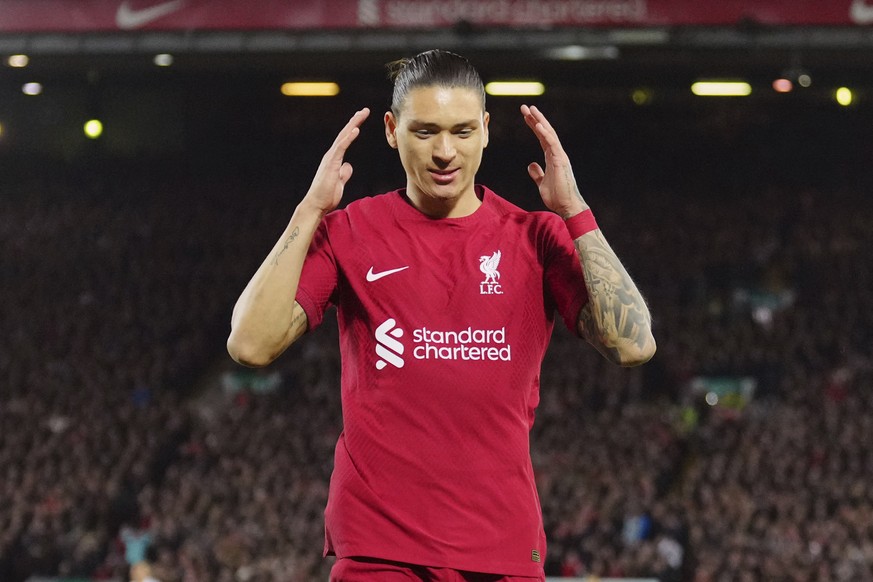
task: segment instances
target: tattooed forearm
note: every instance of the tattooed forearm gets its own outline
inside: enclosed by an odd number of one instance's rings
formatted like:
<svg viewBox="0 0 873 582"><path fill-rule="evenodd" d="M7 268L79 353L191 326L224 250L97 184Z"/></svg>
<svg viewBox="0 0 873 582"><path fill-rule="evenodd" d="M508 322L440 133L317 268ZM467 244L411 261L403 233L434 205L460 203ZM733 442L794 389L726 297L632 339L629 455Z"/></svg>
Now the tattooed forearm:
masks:
<svg viewBox="0 0 873 582"><path fill-rule="evenodd" d="M290 326L290 331L295 334L304 331L306 326L307 326L308 320L306 313L300 308L300 312L292 319Z"/></svg>
<svg viewBox="0 0 873 582"><path fill-rule="evenodd" d="M578 328L581 336L600 352L607 359L614 362L620 361L620 354L617 348L613 347L609 347L601 340L597 331L597 325L594 318L590 302L584 306L579 315Z"/></svg>
<svg viewBox="0 0 873 582"><path fill-rule="evenodd" d="M278 251L273 259L272 263L274 266L278 265L279 257L287 250L289 246L299 235L299 227L295 227L294 229L287 239L285 240L283 248Z"/></svg>
<svg viewBox="0 0 873 582"><path fill-rule="evenodd" d="M580 334L609 359L619 364L630 365L642 363L651 358L655 348L651 330L651 319L647 306L632 280L608 244L600 231L594 231L576 239L575 244L582 266L590 302L580 313L578 325Z"/></svg>
<svg viewBox="0 0 873 582"><path fill-rule="evenodd" d="M578 208L572 209L568 209L559 213L565 220L574 214L588 209L589 207L582 197L571 168L567 167L564 172L563 175L565 183L565 187L568 192L573 192L575 196L581 204Z"/></svg>

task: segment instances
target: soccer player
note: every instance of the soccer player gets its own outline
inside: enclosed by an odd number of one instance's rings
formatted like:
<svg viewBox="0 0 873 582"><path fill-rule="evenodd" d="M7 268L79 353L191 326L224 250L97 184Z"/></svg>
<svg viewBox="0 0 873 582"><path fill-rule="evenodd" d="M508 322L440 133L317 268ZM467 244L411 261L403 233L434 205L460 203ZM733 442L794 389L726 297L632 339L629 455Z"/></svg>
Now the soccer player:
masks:
<svg viewBox="0 0 873 582"><path fill-rule="evenodd" d="M266 366L306 332L321 324L326 308L336 305L342 362L343 431L338 440L325 517L325 554L338 556L330 577L337 582L368 580L543 580L546 543L529 450L529 435L539 398L539 371L556 315L616 365L633 366L649 360L655 351L649 312L641 295L601 233L576 184L568 157L554 129L538 108L521 105L521 117L544 149L545 167L532 162L527 169L549 211L526 212L474 181L490 134L481 77L465 57L436 49L393 64L393 103L383 120L388 145L397 150L407 177L405 188L358 200L336 211L353 168L343 157L370 113L366 107L354 114L323 157L309 190L297 207L284 233L248 283L234 309L228 349L234 360L249 366Z"/></svg>

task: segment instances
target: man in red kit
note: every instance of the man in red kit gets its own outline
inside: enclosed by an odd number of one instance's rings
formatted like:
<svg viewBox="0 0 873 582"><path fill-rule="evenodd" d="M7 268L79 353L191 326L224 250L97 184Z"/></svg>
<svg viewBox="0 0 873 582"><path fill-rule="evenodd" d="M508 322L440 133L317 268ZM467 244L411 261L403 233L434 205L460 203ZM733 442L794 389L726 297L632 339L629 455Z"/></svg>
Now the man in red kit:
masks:
<svg viewBox="0 0 873 582"><path fill-rule="evenodd" d="M603 237L577 187L568 158L552 126L536 107L521 106L521 117L542 145L546 168L532 162L528 169L549 212L525 212L474 181L490 132L481 77L464 57L445 51L429 51L393 64L394 87L392 107L383 117L386 140L398 153L408 179L405 188L353 202L336 211L353 168L343 158L370 112L365 108L355 113L324 156L310 188L297 207L284 233L247 285L234 308L228 350L235 360L249 366L265 366L305 333L319 325L328 306L337 306L342 364L343 431L338 440L325 517L325 555L337 555L330 579L338 582L412 580L543 580L546 542L529 450L529 436L539 398L539 373L556 315L614 363L628 367L646 362L655 352L649 312L638 290Z"/></svg>

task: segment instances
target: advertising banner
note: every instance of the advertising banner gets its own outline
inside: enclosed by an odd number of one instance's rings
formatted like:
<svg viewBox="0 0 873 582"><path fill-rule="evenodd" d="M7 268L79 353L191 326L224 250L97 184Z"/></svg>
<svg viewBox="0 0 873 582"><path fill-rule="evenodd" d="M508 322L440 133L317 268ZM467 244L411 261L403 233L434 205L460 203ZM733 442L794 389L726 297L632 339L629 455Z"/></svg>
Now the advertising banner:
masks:
<svg viewBox="0 0 873 582"><path fill-rule="evenodd" d="M542 28L547 27L588 27L713 26L752 22L764 25L864 25L873 23L873 0L729 0L711 1L689 0L253 0L8 0L0 2L0 32L76 32L154 30L280 30L404 28L434 29L454 26L461 22L486 27Z"/></svg>

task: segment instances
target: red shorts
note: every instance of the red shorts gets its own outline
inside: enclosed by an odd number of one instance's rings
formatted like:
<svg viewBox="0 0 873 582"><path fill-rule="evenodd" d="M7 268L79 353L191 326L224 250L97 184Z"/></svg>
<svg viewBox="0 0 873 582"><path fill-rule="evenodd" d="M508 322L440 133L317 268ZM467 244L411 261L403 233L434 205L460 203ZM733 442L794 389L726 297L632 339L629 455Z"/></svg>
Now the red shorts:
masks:
<svg viewBox="0 0 873 582"><path fill-rule="evenodd" d="M449 568L430 567L383 560L359 557L337 559L331 570L330 577L330 582L368 582L372 581L387 582L531 582L544 580L544 577L536 578L480 573L456 570Z"/></svg>

